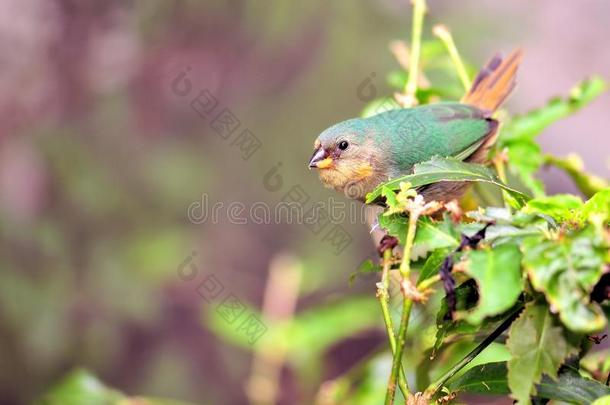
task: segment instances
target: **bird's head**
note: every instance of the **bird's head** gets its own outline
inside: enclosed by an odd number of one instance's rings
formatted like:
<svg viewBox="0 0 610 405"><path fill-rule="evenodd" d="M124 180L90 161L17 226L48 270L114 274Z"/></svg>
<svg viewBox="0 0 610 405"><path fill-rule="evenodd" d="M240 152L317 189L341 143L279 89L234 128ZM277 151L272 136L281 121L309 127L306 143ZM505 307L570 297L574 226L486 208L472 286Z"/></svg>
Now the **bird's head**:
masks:
<svg viewBox="0 0 610 405"><path fill-rule="evenodd" d="M352 119L335 125L325 130L319 135L314 144L314 152L309 162L309 167L318 169L320 179L325 186L334 188L340 191L346 191L346 187L360 183L374 175L377 158L376 147L374 141L373 130L365 119Z"/></svg>

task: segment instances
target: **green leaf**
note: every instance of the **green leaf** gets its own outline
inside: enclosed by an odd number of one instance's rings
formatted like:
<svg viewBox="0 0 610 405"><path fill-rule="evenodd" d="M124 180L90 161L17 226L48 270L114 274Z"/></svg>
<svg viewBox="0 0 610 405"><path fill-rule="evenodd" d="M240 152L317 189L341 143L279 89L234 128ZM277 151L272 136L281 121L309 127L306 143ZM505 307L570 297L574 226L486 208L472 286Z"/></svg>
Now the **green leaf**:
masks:
<svg viewBox="0 0 610 405"><path fill-rule="evenodd" d="M576 371L572 369L568 369L559 374L557 381L545 375L542 379L541 383L536 385L537 396L541 398L550 399L581 405L588 404L596 405L605 404L610 395L610 388L594 380L583 377ZM477 394L502 395L509 393L507 381L507 362L494 362L477 366L451 381L447 386L451 391Z"/></svg>
<svg viewBox="0 0 610 405"><path fill-rule="evenodd" d="M540 146L533 141L527 140L508 141L504 146L508 149L508 159L509 163L508 167L511 172L517 175L524 185L528 187L532 191L535 196L540 196L544 195L544 184L538 179L534 175L540 168L544 160L542 155Z"/></svg>
<svg viewBox="0 0 610 405"><path fill-rule="evenodd" d="M600 375L607 376L610 371L610 348L600 350L590 351L580 360L581 367L590 373L596 375Z"/></svg>
<svg viewBox="0 0 610 405"><path fill-rule="evenodd" d="M84 370L75 370L68 375L57 385L41 399L37 403L37 405L80 405L84 404L93 405L109 405L114 404L126 397L121 393L113 389L107 387L93 375Z"/></svg>
<svg viewBox="0 0 610 405"><path fill-rule="evenodd" d="M539 213L547 215L559 222L563 222L576 220L580 209L582 208L583 204L582 200L576 196L568 194L558 194L552 196L540 197L530 200L523 209L523 212L528 213Z"/></svg>
<svg viewBox="0 0 610 405"><path fill-rule="evenodd" d="M419 220L411 256L412 260L422 257L426 257L428 253L437 249L448 248L454 248L458 246L460 242L460 231L446 215L441 221L435 221L428 217L423 217ZM398 238L400 243L404 245L408 221L408 217L402 214L394 214L389 216L379 215L379 223L382 228L386 230L389 234Z"/></svg>
<svg viewBox="0 0 610 405"><path fill-rule="evenodd" d="M368 260L363 261L355 272L351 273L349 277L349 283L351 287L351 285L359 275L380 272L382 269L380 265L375 263L370 259L366 259Z"/></svg>
<svg viewBox="0 0 610 405"><path fill-rule="evenodd" d="M503 127L498 140L499 149L508 148L509 164L509 170L517 174L523 183L532 190L535 196L544 196L544 186L534 175L546 160L541 154L540 148L534 141L535 137L553 123L575 112L592 101L605 90L606 84L601 78L595 77L580 83L572 89L569 97L565 99L555 98L542 108L536 109L524 115L514 117ZM569 162L547 156L546 162L557 165L566 171L575 181L587 197L593 194L590 192L600 185L600 179L583 173L582 168L577 169L578 165L574 166L575 161Z"/></svg>
<svg viewBox="0 0 610 405"><path fill-rule="evenodd" d="M580 211L580 214L583 220L593 220L596 216L603 222L610 222L610 186L598 192L589 199L584 205Z"/></svg>
<svg viewBox="0 0 610 405"><path fill-rule="evenodd" d="M453 392L464 392L491 395L505 395L509 393L507 378L507 369L506 362L493 362L484 364L474 367L462 375L453 380L448 384L448 388Z"/></svg>
<svg viewBox="0 0 610 405"><path fill-rule="evenodd" d="M513 397L521 404L530 404L530 395L536 394L535 385L540 382L543 374L547 374L554 378L557 378L557 371L566 358L572 353L576 352L575 348L570 347L564 336L561 328L553 325L553 318L545 305L535 303L527 304L525 309L518 319L511 326L508 339L506 344L512 356L508 363L508 382Z"/></svg>
<svg viewBox="0 0 610 405"><path fill-rule="evenodd" d="M293 361L305 360L312 357L317 356L331 345L345 338L368 328L379 326L380 321L378 303L369 296L359 296L345 300L319 305L314 308L297 314L293 320L285 324L278 325L277 334L270 333L270 339L261 343L274 347L281 346L287 348ZM354 314L359 314L355 319ZM272 333L272 328L268 331Z"/></svg>
<svg viewBox="0 0 610 405"><path fill-rule="evenodd" d="M466 322L461 319L447 319L446 316L449 310L446 296L442 301L436 317L437 331L436 336L436 340L433 346L434 350L439 349L445 338L450 335L456 333L468 334L469 333L474 333L480 330L480 326L476 326ZM460 312L469 310L475 307L479 297L475 281L470 279L455 288L456 306L456 311Z"/></svg>
<svg viewBox="0 0 610 405"><path fill-rule="evenodd" d="M452 158L433 157L431 160L414 165L413 174L392 180L379 186L373 191L367 195L367 203L374 202L382 196L382 190L386 187L392 190L399 190L401 182L409 182L413 188L444 181L467 182L484 182L493 184L504 189L516 200L519 205L523 205L529 198L519 191L503 183L497 177L489 168L478 164L468 163Z"/></svg>
<svg viewBox="0 0 610 405"><path fill-rule="evenodd" d="M486 317L502 313L513 306L521 293L523 286L523 282L520 265L521 261L521 253L515 244L503 244L493 249L489 248L469 252L466 272L474 278L478 284L480 297L478 305L475 310L467 315L466 320L474 324L478 324Z"/></svg>
<svg viewBox="0 0 610 405"><path fill-rule="evenodd" d="M419 220L412 250L411 260L413 260L419 257L424 257L430 252L438 249L453 248L457 247L461 241L460 232L448 216L445 216L442 221L434 221L428 217L424 217ZM405 235L406 231L402 233Z"/></svg>
<svg viewBox="0 0 610 405"><path fill-rule="evenodd" d="M394 236L398 238L400 243L403 244L405 243L405 236L408 222L408 218L402 214L398 214L386 215L380 214L378 218L379 226L387 231L388 235Z"/></svg>
<svg viewBox="0 0 610 405"><path fill-rule="evenodd" d="M386 203L389 207L393 209L397 207L398 206L398 202L397 197L395 192L387 187L382 187L382 197L386 198Z"/></svg>
<svg viewBox="0 0 610 405"><path fill-rule="evenodd" d="M583 81L572 89L568 98L557 98L553 99L544 107L531 111L524 115L515 117L504 127L500 135L499 142L501 148L508 140L527 140L531 141L545 129L554 122L575 112L595 99L606 89L606 84L602 78L594 77Z"/></svg>
<svg viewBox="0 0 610 405"><path fill-rule="evenodd" d="M610 388L597 381L581 376L578 372L572 368L568 368L560 374L558 380L555 381L547 376L543 378L541 383L537 387L538 396L544 398L557 400L580 405L596 403L597 400L610 395Z"/></svg>
<svg viewBox="0 0 610 405"><path fill-rule="evenodd" d="M610 395L608 395L595 400L592 404L593 405L610 405Z"/></svg>
<svg viewBox="0 0 610 405"><path fill-rule="evenodd" d="M564 159L563 159L549 155L545 156L544 163L553 165L566 172L571 178L579 189L585 196L590 197L601 190L610 186L607 180L593 174L587 173L584 169L584 165L580 157L574 154L570 154Z"/></svg>
<svg viewBox="0 0 610 405"><path fill-rule="evenodd" d="M449 249L437 249L430 254L426 260L422 268L419 273L417 284L437 274L440 267L442 263L452 250Z"/></svg>
<svg viewBox="0 0 610 405"><path fill-rule="evenodd" d="M606 320L599 306L595 303L589 303L589 294L603 273L604 263L608 258L608 247L602 235L597 234L596 230L592 225L584 229L558 239L548 239L543 236L535 236L526 238L521 245L524 255L523 264L528 274L533 287L544 294L547 300L558 313L561 320L572 332L593 333L604 328L606 324Z"/></svg>

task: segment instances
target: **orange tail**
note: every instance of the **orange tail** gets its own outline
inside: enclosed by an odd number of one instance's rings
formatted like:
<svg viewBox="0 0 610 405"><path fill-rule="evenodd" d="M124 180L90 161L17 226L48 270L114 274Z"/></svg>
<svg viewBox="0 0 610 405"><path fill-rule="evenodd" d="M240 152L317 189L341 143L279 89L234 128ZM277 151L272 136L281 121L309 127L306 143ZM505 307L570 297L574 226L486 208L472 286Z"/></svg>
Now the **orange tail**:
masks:
<svg viewBox="0 0 610 405"><path fill-rule="evenodd" d="M475 79L469 92L462 98L461 102L475 106L480 109L492 112L496 111L509 95L515 86L516 80L516 73L522 58L522 51L518 49L510 53L507 58L503 59L500 54L496 54L478 74Z"/></svg>

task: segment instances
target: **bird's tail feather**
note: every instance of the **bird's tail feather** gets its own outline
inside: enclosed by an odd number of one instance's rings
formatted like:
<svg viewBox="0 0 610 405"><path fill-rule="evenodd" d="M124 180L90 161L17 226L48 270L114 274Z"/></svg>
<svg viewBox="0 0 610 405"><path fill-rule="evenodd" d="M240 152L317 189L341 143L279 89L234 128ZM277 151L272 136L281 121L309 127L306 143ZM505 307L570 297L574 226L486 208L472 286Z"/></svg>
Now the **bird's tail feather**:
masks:
<svg viewBox="0 0 610 405"><path fill-rule="evenodd" d="M522 58L522 51L518 49L511 52L504 60L498 53L491 59L485 67L483 67L476 77L468 93L462 98L461 102L475 106L482 110L492 112L496 111L509 95L515 86L516 73Z"/></svg>

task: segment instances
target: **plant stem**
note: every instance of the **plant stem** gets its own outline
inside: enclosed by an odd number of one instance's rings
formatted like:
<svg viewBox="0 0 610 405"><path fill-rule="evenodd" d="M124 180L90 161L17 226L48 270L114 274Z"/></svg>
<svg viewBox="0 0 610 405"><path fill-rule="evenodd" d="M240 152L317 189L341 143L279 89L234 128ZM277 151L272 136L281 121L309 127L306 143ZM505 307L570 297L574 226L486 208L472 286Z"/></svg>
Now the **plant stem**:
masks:
<svg viewBox="0 0 610 405"><path fill-rule="evenodd" d="M399 269L403 280L408 279L410 275L410 258L416 231L417 222L419 217L416 212L411 211L409 218L408 226L403 256Z"/></svg>
<svg viewBox="0 0 610 405"><path fill-rule="evenodd" d="M392 367L387 389L385 401L385 405L392 405L394 401L396 383L402 363L402 357L404 346L406 341L406 337L412 304L412 300L406 295L404 295L401 322L399 327L397 343L393 358ZM410 213L405 245L403 256L399 270L400 271L403 284L410 282L409 278L410 274L410 261L411 251L416 231L416 227L419 216L417 210L412 210Z"/></svg>
<svg viewBox="0 0 610 405"><path fill-rule="evenodd" d="M471 88L471 82L462 60L460 56L451 34L447 27L443 25L436 25L433 29L433 33L442 41L445 46L456 69L459 78L466 92Z"/></svg>
<svg viewBox="0 0 610 405"><path fill-rule="evenodd" d="M435 275L430 277L420 282L417 286L420 291L424 291L432 285L439 281L441 281L441 277L439 273Z"/></svg>
<svg viewBox="0 0 610 405"><path fill-rule="evenodd" d="M405 88L405 94L408 100L411 100L413 106L416 102L416 94L418 81L419 65L422 32L423 26L424 15L426 11L426 0L412 0L413 4L413 16L412 25L411 46L411 50L409 62L409 72L407 82Z"/></svg>
<svg viewBox="0 0 610 405"><path fill-rule="evenodd" d="M272 260L264 292L262 311L264 319L275 322L285 322L293 318L298 298L302 275L302 265L295 258L285 255L279 255ZM253 358L250 375L246 383L246 394L251 404L256 405L274 404L278 401L281 385L281 372L286 359L287 349L286 345L275 345L263 344L254 348Z"/></svg>
<svg viewBox="0 0 610 405"><path fill-rule="evenodd" d="M435 382L431 384L426 391L432 397L442 388L445 383L470 362L506 330L519 315L523 307L520 307L511 314L511 315L477 346L461 360Z"/></svg>
<svg viewBox="0 0 610 405"><path fill-rule="evenodd" d="M493 163L499 178L503 183L507 184L507 178L505 169L505 165L504 163L506 158L507 152L505 151L501 151L495 155L493 159ZM510 204L507 202L510 197L506 191L502 189L502 193L504 201L505 207L510 210Z"/></svg>
<svg viewBox="0 0 610 405"><path fill-rule="evenodd" d="M394 355L396 348L396 341L393 324L388 306L389 294L388 296L389 282L389 272L391 265L392 253L392 249L388 249L384 251L383 264L383 268L381 281L378 285L377 295L379 299L385 324L391 348L392 354ZM398 375L398 385L404 397L407 398L410 393L410 391L404 371L401 366L399 377Z"/></svg>

